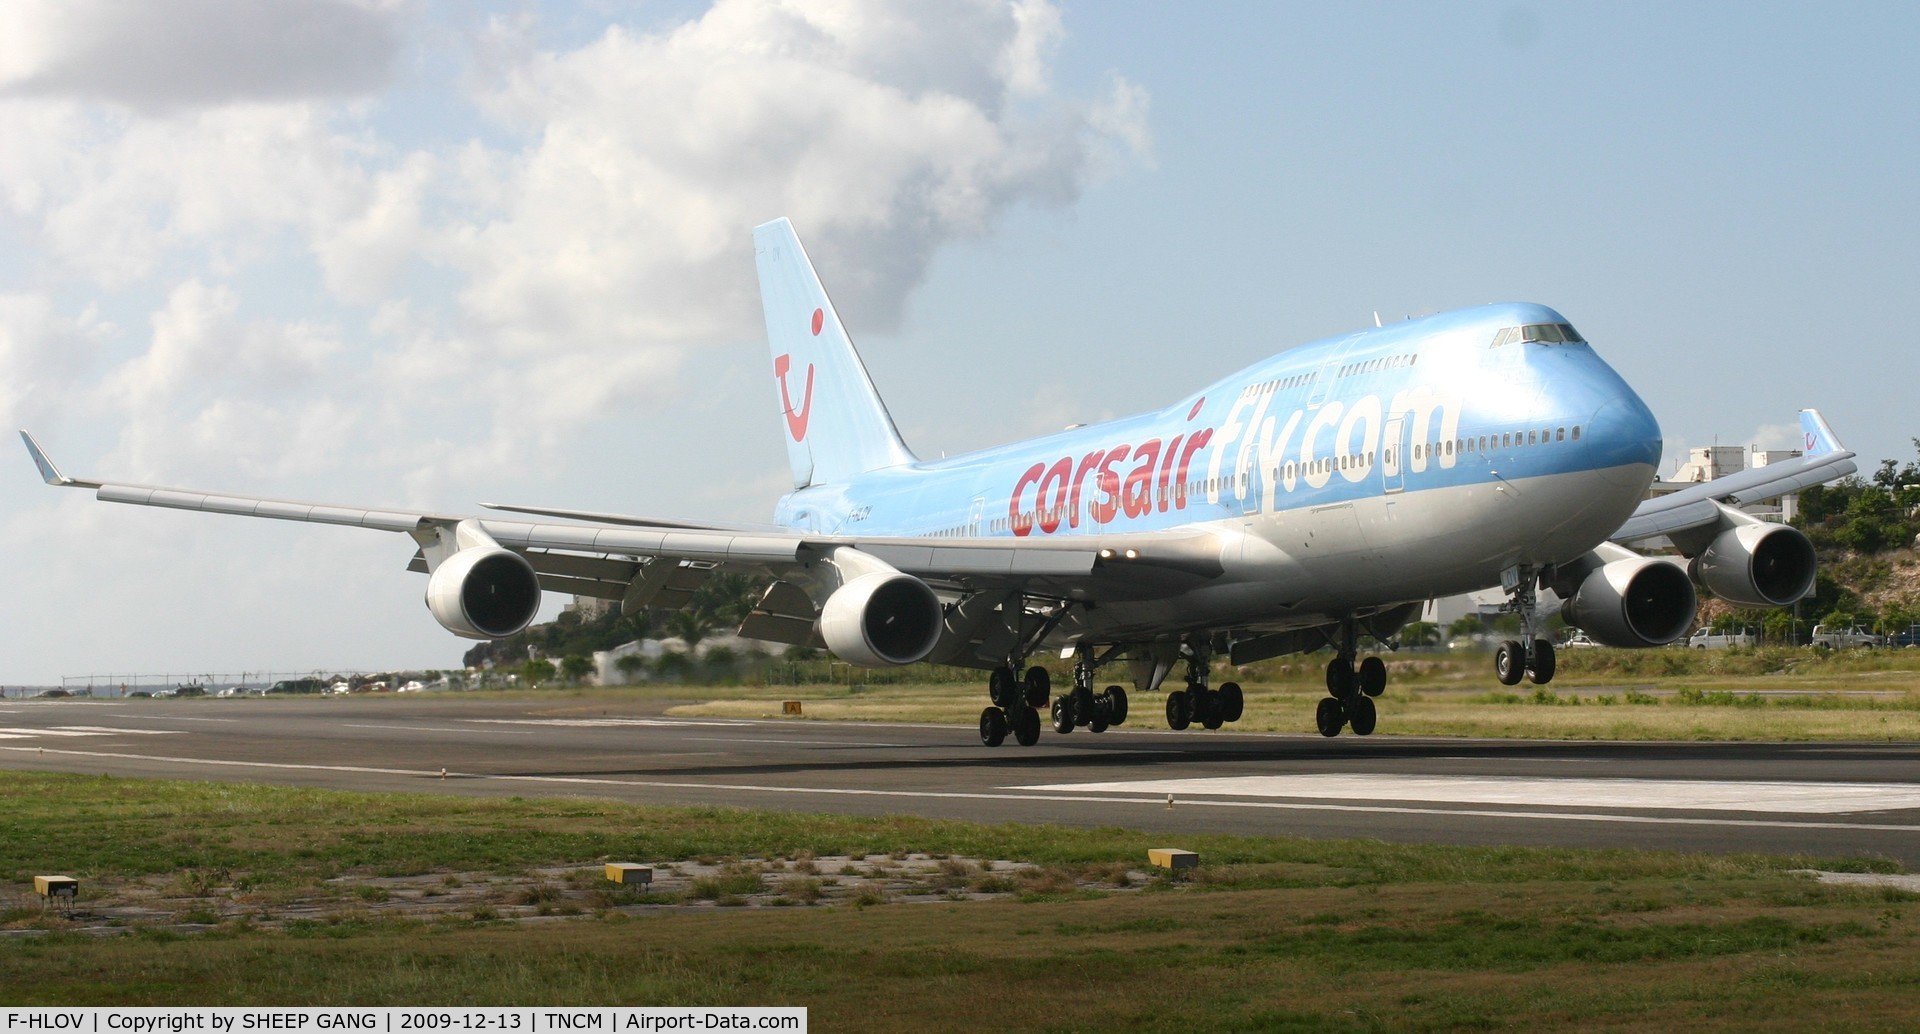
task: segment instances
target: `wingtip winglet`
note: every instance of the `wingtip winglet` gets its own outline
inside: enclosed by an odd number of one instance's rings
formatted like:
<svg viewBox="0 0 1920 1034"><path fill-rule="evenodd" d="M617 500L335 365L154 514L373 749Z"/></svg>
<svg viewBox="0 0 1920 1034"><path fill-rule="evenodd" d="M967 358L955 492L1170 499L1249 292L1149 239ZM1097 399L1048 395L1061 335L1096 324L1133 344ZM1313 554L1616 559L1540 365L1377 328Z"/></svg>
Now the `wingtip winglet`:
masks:
<svg viewBox="0 0 1920 1034"><path fill-rule="evenodd" d="M50 460L29 431L21 429L20 434L30 454L44 481L50 485L60 486L70 484L69 480L63 476Z"/></svg>

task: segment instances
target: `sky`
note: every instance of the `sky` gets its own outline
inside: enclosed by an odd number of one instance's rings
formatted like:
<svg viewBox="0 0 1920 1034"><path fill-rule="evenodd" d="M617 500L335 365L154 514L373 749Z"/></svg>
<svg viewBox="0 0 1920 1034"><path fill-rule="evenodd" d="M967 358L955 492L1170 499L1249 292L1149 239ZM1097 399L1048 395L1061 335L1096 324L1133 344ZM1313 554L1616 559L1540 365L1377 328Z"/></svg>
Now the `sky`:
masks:
<svg viewBox="0 0 1920 1034"><path fill-rule="evenodd" d="M1920 270L1920 73L1907 51L1920 33L1920 6L1895 3L1230 4L720 0L716 3L446 3L429 0L17 0L0 12L0 416L34 432L66 474L276 497L471 512L484 501L666 516L765 521L788 479L753 270L751 226L791 216L911 448L930 458L1153 407L1284 348L1389 320L1497 300L1553 305L1636 387L1662 422L1669 471L1691 446L1793 443L1797 409L1818 406L1863 466L1914 458L1913 356L1900 320ZM41 484L22 448L0 484L0 684L57 684L64 676L455 667L467 645L432 621L404 537L108 504Z"/></svg>

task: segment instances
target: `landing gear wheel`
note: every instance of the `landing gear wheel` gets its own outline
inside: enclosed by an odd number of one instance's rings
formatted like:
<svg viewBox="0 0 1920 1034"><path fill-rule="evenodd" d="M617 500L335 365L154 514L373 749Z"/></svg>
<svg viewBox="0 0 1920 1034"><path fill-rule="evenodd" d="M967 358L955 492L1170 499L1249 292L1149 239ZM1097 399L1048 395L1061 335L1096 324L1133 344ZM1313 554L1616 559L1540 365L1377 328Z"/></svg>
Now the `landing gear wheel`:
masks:
<svg viewBox="0 0 1920 1034"><path fill-rule="evenodd" d="M1047 705L1051 692L1051 684L1050 675L1047 669L1036 665L1027 669L1024 679L1024 703L1036 708Z"/></svg>
<svg viewBox="0 0 1920 1034"><path fill-rule="evenodd" d="M982 710L979 725L980 739L986 747L998 747L1003 743L1008 731L1008 724L1004 711L997 707L989 707Z"/></svg>
<svg viewBox="0 0 1920 1034"><path fill-rule="evenodd" d="M1187 729L1192 719L1188 707L1187 694L1183 691L1173 691L1166 696L1165 713L1168 726L1175 731Z"/></svg>
<svg viewBox="0 0 1920 1034"><path fill-rule="evenodd" d="M1051 714L1052 724L1056 732L1063 734L1070 733L1075 726L1071 702L1069 698L1062 696L1054 699L1051 706Z"/></svg>
<svg viewBox="0 0 1920 1034"><path fill-rule="evenodd" d="M1075 725L1092 727L1097 715L1097 706L1091 687L1080 686L1073 689L1069 696L1071 712ZM1103 729L1105 723L1101 722Z"/></svg>
<svg viewBox="0 0 1920 1034"><path fill-rule="evenodd" d="M1222 720L1227 723L1237 722L1243 716L1244 706L1244 696L1239 683L1229 681L1221 684L1217 692Z"/></svg>
<svg viewBox="0 0 1920 1034"><path fill-rule="evenodd" d="M1116 684L1106 688L1105 694L1112 701L1111 708L1112 717L1109 724L1120 725L1125 723L1128 713L1128 698L1124 689Z"/></svg>
<svg viewBox="0 0 1920 1034"><path fill-rule="evenodd" d="M1012 731L1016 741L1021 746L1032 746L1039 741L1041 730L1041 724L1038 710L1031 706L1023 706L1015 710L1012 722Z"/></svg>
<svg viewBox="0 0 1920 1034"><path fill-rule="evenodd" d="M1557 664L1553 644L1545 639L1535 639L1534 644L1534 656L1531 664L1527 666L1526 676L1534 685L1544 685L1550 682L1554 676Z"/></svg>
<svg viewBox="0 0 1920 1034"><path fill-rule="evenodd" d="M1387 672L1384 662L1377 656L1369 656L1361 661L1357 674L1357 686L1363 694L1369 697L1377 697L1383 693L1387 682Z"/></svg>
<svg viewBox="0 0 1920 1034"><path fill-rule="evenodd" d="M1355 674L1350 662L1342 658L1337 657L1329 662L1326 672L1326 687L1331 698L1341 699L1351 694L1355 680Z"/></svg>
<svg viewBox="0 0 1920 1034"><path fill-rule="evenodd" d="M1347 718L1354 734L1360 736L1370 735L1375 729L1377 718L1376 708L1371 698L1363 694L1357 694L1346 702Z"/></svg>
<svg viewBox="0 0 1920 1034"><path fill-rule="evenodd" d="M1094 733L1102 733L1110 726L1110 709L1107 701L1102 698L1092 698L1092 705L1090 709L1090 718L1087 724L1090 731Z"/></svg>
<svg viewBox="0 0 1920 1034"><path fill-rule="evenodd" d="M1004 709L1010 708L1017 703L1014 673L1011 668L1001 667L991 671L989 682L989 698L995 706Z"/></svg>
<svg viewBox="0 0 1920 1034"><path fill-rule="evenodd" d="M1317 728L1321 735L1331 738L1338 735L1346 721L1346 717L1340 701L1331 697L1321 698L1316 710L1315 719Z"/></svg>
<svg viewBox="0 0 1920 1034"><path fill-rule="evenodd" d="M1519 642L1509 640L1502 642L1496 650L1495 659L1495 674L1501 684L1509 686L1517 685L1524 677L1525 661L1523 648Z"/></svg>
<svg viewBox="0 0 1920 1034"><path fill-rule="evenodd" d="M1223 723L1221 702L1218 692L1206 690L1190 691L1196 720L1209 730L1218 730Z"/></svg>

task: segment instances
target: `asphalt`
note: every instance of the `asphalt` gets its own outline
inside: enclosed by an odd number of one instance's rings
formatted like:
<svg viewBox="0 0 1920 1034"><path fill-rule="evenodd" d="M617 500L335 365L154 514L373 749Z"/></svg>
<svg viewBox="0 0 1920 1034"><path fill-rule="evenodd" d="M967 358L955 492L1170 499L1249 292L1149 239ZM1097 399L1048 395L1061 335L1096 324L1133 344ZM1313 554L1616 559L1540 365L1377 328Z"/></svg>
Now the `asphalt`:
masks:
<svg viewBox="0 0 1920 1034"><path fill-rule="evenodd" d="M1690 851L1887 857L1920 870L1920 743L1622 743L1250 734L1124 727L1101 733L1044 731L1039 746L984 748L970 729L952 726L666 717L658 704L570 700L514 701L412 695L314 699L0 701L0 768L472 795L581 795L644 803L720 805L866 815L909 814L981 821L1116 826L1167 834L1207 832L1463 844L1657 848Z"/></svg>

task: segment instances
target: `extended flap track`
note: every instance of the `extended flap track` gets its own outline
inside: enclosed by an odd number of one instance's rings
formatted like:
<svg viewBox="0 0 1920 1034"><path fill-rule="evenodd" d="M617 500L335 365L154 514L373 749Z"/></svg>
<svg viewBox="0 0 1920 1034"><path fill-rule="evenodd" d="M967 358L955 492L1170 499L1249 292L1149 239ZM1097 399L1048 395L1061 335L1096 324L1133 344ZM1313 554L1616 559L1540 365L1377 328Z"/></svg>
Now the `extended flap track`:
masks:
<svg viewBox="0 0 1920 1034"><path fill-rule="evenodd" d="M624 614L645 608L678 609L689 603L694 594L721 565L711 561L679 561L661 558L646 560L624 557L595 556L546 550L520 551L537 574L542 591L621 602ZM428 569L423 553L416 550L407 570L425 574Z"/></svg>

